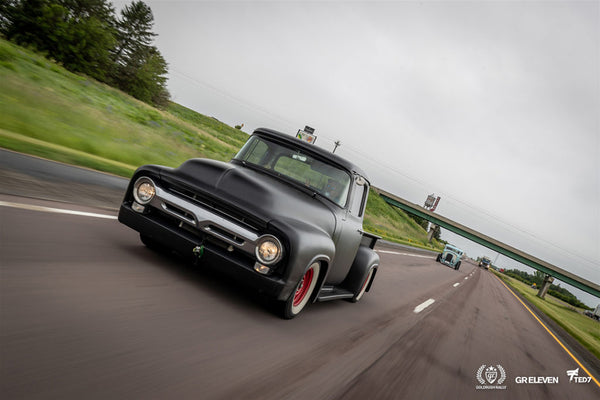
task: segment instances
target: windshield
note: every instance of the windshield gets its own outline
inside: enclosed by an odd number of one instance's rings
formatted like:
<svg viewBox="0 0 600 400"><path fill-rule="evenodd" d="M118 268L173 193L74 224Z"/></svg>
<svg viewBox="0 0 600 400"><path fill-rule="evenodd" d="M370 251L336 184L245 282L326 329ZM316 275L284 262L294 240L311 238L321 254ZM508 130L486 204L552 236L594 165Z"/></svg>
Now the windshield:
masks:
<svg viewBox="0 0 600 400"><path fill-rule="evenodd" d="M450 245L446 245L445 248L446 252L447 251L453 252L458 254L462 254L462 250L459 249L455 247Z"/></svg>
<svg viewBox="0 0 600 400"><path fill-rule="evenodd" d="M312 190L329 199L341 207L345 206L351 181L350 174L337 166L324 162L320 159L315 158L311 155L295 148L286 146L254 135L247 142L234 159L256 166L292 180Z"/></svg>

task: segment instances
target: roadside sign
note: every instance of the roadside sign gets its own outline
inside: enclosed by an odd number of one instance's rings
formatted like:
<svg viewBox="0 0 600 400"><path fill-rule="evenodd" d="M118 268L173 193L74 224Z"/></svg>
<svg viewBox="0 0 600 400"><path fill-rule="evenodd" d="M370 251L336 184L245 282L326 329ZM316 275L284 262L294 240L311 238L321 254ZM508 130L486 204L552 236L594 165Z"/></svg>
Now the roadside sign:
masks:
<svg viewBox="0 0 600 400"><path fill-rule="evenodd" d="M440 197L438 196L435 201L435 203L434 203L432 208L429 210L433 212L437 207L438 203L439 205Z"/></svg>
<svg viewBox="0 0 600 400"><path fill-rule="evenodd" d="M433 212L436 208L440 200L440 196L435 197L435 194L430 194L432 195L428 195L427 199L425 202L424 207L429 210Z"/></svg>
<svg viewBox="0 0 600 400"><path fill-rule="evenodd" d="M296 137L309 143L313 144L316 142L317 136L313 134L314 130L314 129L307 126L306 125L305 130L298 130ZM309 131L306 130L308 129Z"/></svg>
<svg viewBox="0 0 600 400"><path fill-rule="evenodd" d="M430 196L429 194L424 205L426 207L424 208L429 208L433 206L435 199L435 197L432 193Z"/></svg>

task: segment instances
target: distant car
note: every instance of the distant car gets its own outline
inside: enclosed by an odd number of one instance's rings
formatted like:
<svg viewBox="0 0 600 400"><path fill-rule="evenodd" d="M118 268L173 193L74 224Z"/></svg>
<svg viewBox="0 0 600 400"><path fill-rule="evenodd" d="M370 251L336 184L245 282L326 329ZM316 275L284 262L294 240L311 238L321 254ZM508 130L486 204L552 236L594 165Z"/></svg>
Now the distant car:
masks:
<svg viewBox="0 0 600 400"><path fill-rule="evenodd" d="M591 317L595 319L600 321L600 305L598 305L594 310Z"/></svg>
<svg viewBox="0 0 600 400"><path fill-rule="evenodd" d="M141 240L147 247L168 249L216 268L247 285L257 289L277 302L284 318L294 318L308 303L342 298L356 303L370 289L379 266L379 257L373 248L379 237L363 231L362 224L369 191L369 183L363 171L345 159L299 139L272 130L260 128L256 130L240 151L229 163L205 159L192 159L175 168L152 165L142 166L134 173L119 211L119 221L140 233Z"/></svg>
<svg viewBox="0 0 600 400"><path fill-rule="evenodd" d="M491 265L491 260L487 257L483 257L479 262L478 266L481 267L485 268L486 270L489 269L490 263Z"/></svg>
<svg viewBox="0 0 600 400"><path fill-rule="evenodd" d="M447 243L442 253L438 255L436 261L449 266L457 270L460 268L462 255L465 253L460 249L455 246L448 244Z"/></svg>
<svg viewBox="0 0 600 400"><path fill-rule="evenodd" d="M586 310L584 311L584 315L596 320L600 320L600 312L598 311L598 307L595 307L597 308L593 311Z"/></svg>

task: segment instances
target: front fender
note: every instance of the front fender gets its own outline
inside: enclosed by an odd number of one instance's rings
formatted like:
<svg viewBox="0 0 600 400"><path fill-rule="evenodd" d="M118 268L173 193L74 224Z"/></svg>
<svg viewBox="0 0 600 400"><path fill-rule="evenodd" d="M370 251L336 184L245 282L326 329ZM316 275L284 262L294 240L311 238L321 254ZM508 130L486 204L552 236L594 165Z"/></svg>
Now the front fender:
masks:
<svg viewBox="0 0 600 400"><path fill-rule="evenodd" d="M270 221L271 226L285 235L288 241L288 248L289 254L287 258L287 264L283 273L283 277L286 283L284 288L277 299L282 300L286 300L290 296L308 267L316 261L321 262L321 273L319 277L318 287L320 288L324 282L331 262L335 255L335 246L330 236L324 231L300 221L290 220Z"/></svg>
<svg viewBox="0 0 600 400"><path fill-rule="evenodd" d="M133 200L132 192L133 186L138 178L142 175L147 176L155 180L160 180L162 173L167 170L171 170L171 168L158 165L143 165L136 170L129 181L127 190L126 190L123 201L128 202Z"/></svg>

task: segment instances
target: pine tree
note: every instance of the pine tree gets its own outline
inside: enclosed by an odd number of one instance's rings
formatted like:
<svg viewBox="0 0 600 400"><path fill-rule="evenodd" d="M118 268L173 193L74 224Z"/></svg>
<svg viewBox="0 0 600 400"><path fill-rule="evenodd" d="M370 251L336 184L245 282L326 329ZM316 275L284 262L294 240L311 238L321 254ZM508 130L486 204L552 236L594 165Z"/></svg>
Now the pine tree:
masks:
<svg viewBox="0 0 600 400"><path fill-rule="evenodd" d="M152 42L157 35L152 32L154 18L151 9L143 1L135 1L124 7L121 13L121 18L116 22L117 34L117 44L114 51L114 58L117 73L114 80L120 88L140 100L159 106L166 106L170 97L166 87L166 75L168 71L166 62L156 47L152 46Z"/></svg>
<svg viewBox="0 0 600 400"><path fill-rule="evenodd" d="M62 63L69 70L83 73L105 82L109 79L112 62L109 52L115 45L114 32L114 10L107 0L22 0L12 2L8 6L8 14L2 22L3 32L7 38L21 45L31 46Z"/></svg>
<svg viewBox="0 0 600 400"><path fill-rule="evenodd" d="M143 1L134 1L122 10L120 19L116 18L114 8L108 0L0 0L0 31L6 38L19 44L33 47L60 62L69 70L82 73L117 87L143 101L159 106L167 106L170 97L166 87L167 63L158 50L151 44L157 35L152 32L154 18L151 9Z"/></svg>
<svg viewBox="0 0 600 400"><path fill-rule="evenodd" d="M115 49L115 61L123 66L128 63L128 59L134 54L144 50L150 47L156 35L152 30L154 22L154 18L151 9L146 4L141 1L133 1L131 5L125 6L121 12L121 19L117 21L116 25L117 29L117 45Z"/></svg>

